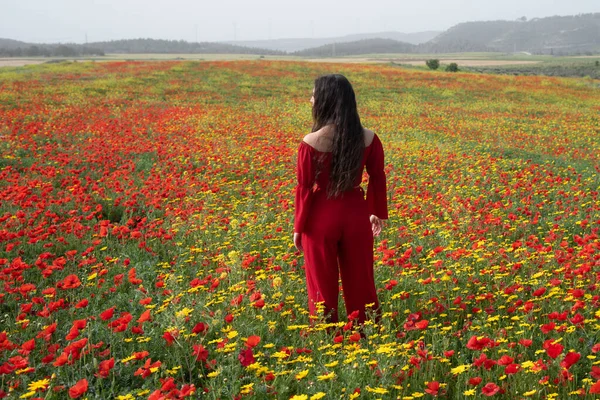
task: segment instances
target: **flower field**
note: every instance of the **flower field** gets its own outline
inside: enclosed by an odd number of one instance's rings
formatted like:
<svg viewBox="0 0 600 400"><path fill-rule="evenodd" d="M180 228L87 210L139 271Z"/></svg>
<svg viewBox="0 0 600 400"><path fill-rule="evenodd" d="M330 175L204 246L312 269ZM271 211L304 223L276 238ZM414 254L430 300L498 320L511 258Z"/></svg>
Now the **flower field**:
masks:
<svg viewBox="0 0 600 400"><path fill-rule="evenodd" d="M600 392L600 94L598 83L590 80L414 71L387 66L251 61L226 62L147 62L67 63L0 69L0 398L87 399L319 399L458 398L536 399L595 398ZM297 145L311 127L310 97L314 78L326 72L344 73L355 86L363 125L377 132L385 146L390 218L375 245L375 273L383 318L358 327L350 318L333 327L308 316L302 257L291 244Z"/></svg>

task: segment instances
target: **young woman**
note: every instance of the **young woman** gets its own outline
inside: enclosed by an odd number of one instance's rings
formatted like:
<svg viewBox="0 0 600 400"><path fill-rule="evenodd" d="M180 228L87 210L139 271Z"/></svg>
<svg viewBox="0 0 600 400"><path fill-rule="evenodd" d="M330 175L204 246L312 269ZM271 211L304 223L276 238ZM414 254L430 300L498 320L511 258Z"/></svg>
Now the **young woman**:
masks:
<svg viewBox="0 0 600 400"><path fill-rule="evenodd" d="M296 189L295 206L294 245L304 253L310 315L316 315L316 303L322 302L329 322L338 322L338 279L341 275L342 286L347 315L357 316L358 323L364 322L367 304L375 310L379 307L374 280L373 265L373 237L380 234L383 220L388 218L383 148L380 140L373 132L362 127L358 113L354 91L349 81L342 74L320 76L315 82L312 100L313 131L305 136L299 147L297 171L298 184ZM360 185L365 165L369 178L366 198Z"/></svg>

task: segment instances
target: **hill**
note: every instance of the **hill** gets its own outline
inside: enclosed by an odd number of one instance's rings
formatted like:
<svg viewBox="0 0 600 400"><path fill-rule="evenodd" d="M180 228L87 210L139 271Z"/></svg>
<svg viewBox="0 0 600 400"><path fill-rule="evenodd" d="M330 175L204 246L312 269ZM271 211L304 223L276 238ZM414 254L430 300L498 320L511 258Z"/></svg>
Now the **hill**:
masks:
<svg viewBox="0 0 600 400"><path fill-rule="evenodd" d="M409 43L405 43L390 39L383 39L377 38L375 39L366 39L344 43L338 43L328 44L314 48L298 51L292 54L299 56L318 57L327 57L344 56L365 54L374 53L412 53L416 51L417 46Z"/></svg>
<svg viewBox="0 0 600 400"><path fill-rule="evenodd" d="M487 48L493 51L508 52L519 52L524 51L539 54L581 54L600 51L600 13L574 15L572 16L558 16L528 20L523 18L515 21L499 21L467 22L459 24L449 29L427 43L423 48L435 48L445 51L449 47L454 46L458 43L467 43L474 47Z"/></svg>
<svg viewBox="0 0 600 400"><path fill-rule="evenodd" d="M289 52L297 52L302 50L324 46L329 44L353 42L366 39L372 39L376 38L383 39L391 39L416 45L417 44L424 43L436 37L442 31L430 31L414 33L404 33L392 31L383 32L355 34L337 37L323 38L297 38L249 41L229 41L224 43L242 46L263 48L268 49Z"/></svg>
<svg viewBox="0 0 600 400"><path fill-rule="evenodd" d="M0 49L12 50L13 49L29 47L30 45L24 42L11 39L6 39L0 38Z"/></svg>
<svg viewBox="0 0 600 400"><path fill-rule="evenodd" d="M90 43L88 47L100 49L107 53L174 53L205 54L209 53L216 54L250 54L281 55L285 52L269 49L234 45L226 43L210 42L188 42L180 40L134 39L122 40Z"/></svg>
<svg viewBox="0 0 600 400"><path fill-rule="evenodd" d="M29 56L33 57L40 56L48 57L53 56L71 57L93 55L103 55L107 53L120 53L131 54L150 53L163 54L167 53L178 54L184 53L193 54L250 54L281 55L286 53L280 51L240 46L222 43L210 42L192 43L184 41L147 39L131 39L91 43L83 45L70 43L66 44L33 44L7 39L0 39L0 56L17 57Z"/></svg>

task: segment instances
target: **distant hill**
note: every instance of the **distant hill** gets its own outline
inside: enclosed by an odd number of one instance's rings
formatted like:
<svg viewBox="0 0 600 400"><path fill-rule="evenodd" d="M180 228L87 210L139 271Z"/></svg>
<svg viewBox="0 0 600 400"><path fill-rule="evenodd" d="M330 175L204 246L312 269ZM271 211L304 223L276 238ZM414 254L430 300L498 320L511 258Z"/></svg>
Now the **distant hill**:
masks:
<svg viewBox="0 0 600 400"><path fill-rule="evenodd" d="M428 42L425 47L437 48L443 51L450 46L454 46L458 43L468 43L475 47L487 48L493 51L510 52L519 52L524 51L539 54L557 53L562 54L573 54L600 51L600 13L574 15L572 16L558 16L528 20L524 19L513 21L497 21L467 22L459 24L449 29Z"/></svg>
<svg viewBox="0 0 600 400"><path fill-rule="evenodd" d="M97 42L86 45L91 48L100 49L107 53L173 53L204 54L210 53L217 54L250 54L281 55L285 52L269 49L242 46L215 42L191 42L171 40L143 39L129 39L127 40L121 40L102 42Z"/></svg>
<svg viewBox="0 0 600 400"><path fill-rule="evenodd" d="M303 38L281 39L266 40L246 41L229 41L224 43L242 46L263 48L268 49L289 52L297 52L301 50L323 46L328 44L353 42L365 39L391 39L412 44L418 44L427 42L437 36L442 31L430 31L414 33L405 33L391 31L384 32L357 34L348 35L339 37L321 38Z"/></svg>
<svg viewBox="0 0 600 400"><path fill-rule="evenodd" d="M6 50L12 49L16 49L22 47L26 47L30 46L27 43L11 39L4 39L0 38L0 49L8 49Z"/></svg>
<svg viewBox="0 0 600 400"><path fill-rule="evenodd" d="M406 43L393 40L372 39L335 44L335 56L377 53L446 53L469 52L525 52L537 54L600 54L600 13L573 16L540 18L531 20L521 19L514 21L486 21L461 23L436 36L427 42L411 46ZM305 56L333 56L333 45L329 44L295 52L294 54Z"/></svg>
<svg viewBox="0 0 600 400"><path fill-rule="evenodd" d="M184 41L147 39L131 39L89 43L84 45L71 43L63 44L33 44L7 39L0 39L0 56L17 57L29 56L34 57L39 56L48 57L52 56L69 57L96 55L102 56L106 53L115 53L132 54L149 53L162 54L166 53L179 54L183 53L188 54L249 54L280 55L287 54L280 51L239 46L222 43L210 42L192 43Z"/></svg>
<svg viewBox="0 0 600 400"><path fill-rule="evenodd" d="M417 46L413 44L401 42L390 39L383 39L377 38L375 39L365 39L351 42L328 44L314 48L298 51L292 54L299 56L320 57L348 56L352 55L384 53L412 53L416 52Z"/></svg>

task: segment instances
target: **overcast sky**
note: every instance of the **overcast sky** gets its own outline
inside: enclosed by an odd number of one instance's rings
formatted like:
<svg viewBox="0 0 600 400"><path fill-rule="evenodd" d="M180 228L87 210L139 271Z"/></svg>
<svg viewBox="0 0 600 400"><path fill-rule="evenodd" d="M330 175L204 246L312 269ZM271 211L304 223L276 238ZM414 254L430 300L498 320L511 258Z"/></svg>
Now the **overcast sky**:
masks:
<svg viewBox="0 0 600 400"><path fill-rule="evenodd" d="M191 41L217 41L323 37L341 36L346 34L391 31L410 33L431 30L444 30L460 22L479 20L515 19L524 16L528 18L585 13L600 12L600 0L414 0L410 1L396 0L166 0L0 0L0 37L30 42L43 42L47 43L66 42L84 43L87 37L88 42L133 38L180 39Z"/></svg>

